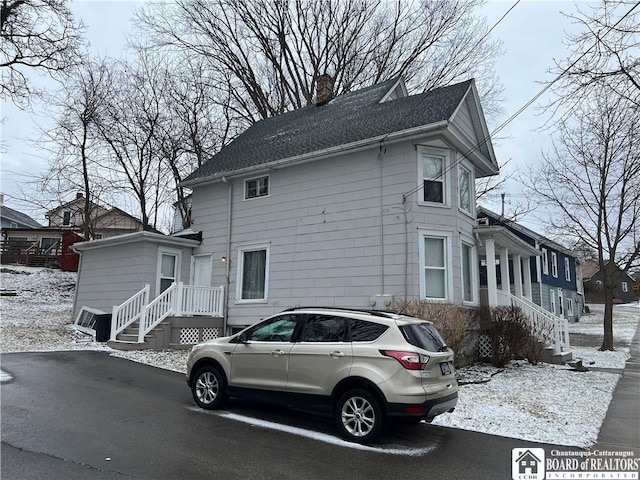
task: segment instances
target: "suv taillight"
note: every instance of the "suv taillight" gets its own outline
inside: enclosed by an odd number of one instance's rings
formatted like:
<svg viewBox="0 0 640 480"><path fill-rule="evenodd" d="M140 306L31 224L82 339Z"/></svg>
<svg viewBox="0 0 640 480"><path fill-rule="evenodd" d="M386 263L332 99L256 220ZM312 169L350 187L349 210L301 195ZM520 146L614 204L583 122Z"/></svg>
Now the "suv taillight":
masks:
<svg viewBox="0 0 640 480"><path fill-rule="evenodd" d="M419 354L415 352L402 351L384 350L380 350L380 353L386 356L394 358L400 362L404 368L411 370L424 370L429 359L428 356Z"/></svg>

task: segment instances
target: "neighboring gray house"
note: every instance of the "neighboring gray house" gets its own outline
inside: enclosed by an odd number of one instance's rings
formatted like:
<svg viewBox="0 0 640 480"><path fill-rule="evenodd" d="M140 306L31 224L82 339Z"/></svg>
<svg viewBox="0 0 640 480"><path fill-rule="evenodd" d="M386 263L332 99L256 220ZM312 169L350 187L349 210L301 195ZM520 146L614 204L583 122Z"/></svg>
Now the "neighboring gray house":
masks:
<svg viewBox="0 0 640 480"><path fill-rule="evenodd" d="M317 99L317 103L257 122L190 175L182 184L191 189L191 227L180 235L201 236L200 244L184 243L193 253L174 258L176 271L191 266L191 277L223 294L222 316L227 334L269 315L295 305L319 305L387 309L395 298L422 299L471 306L480 305L479 257L495 254L495 245L506 241L511 255L536 256L540 253L505 229L493 231L478 243L474 180L499 173L474 80L409 96L402 79L395 79L332 98L330 77L320 78L327 86L316 90L330 93ZM82 270L76 308L90 304L97 291L98 271L88 276ZM148 250L156 253L158 266L145 283L160 285L161 250L151 243ZM492 281L486 299L498 305L497 283ZM91 250L80 244L84 270ZM133 314L127 319L114 321L114 326L136 321ZM97 255L103 240L92 243L93 255ZM126 272L127 268L114 272L114 283ZM524 297L522 286L514 296Z"/></svg>
<svg viewBox="0 0 640 480"><path fill-rule="evenodd" d="M41 228L42 225L27 215L4 205L3 202L4 199L2 194L0 194L0 228L10 228L14 229L18 228L25 229Z"/></svg>

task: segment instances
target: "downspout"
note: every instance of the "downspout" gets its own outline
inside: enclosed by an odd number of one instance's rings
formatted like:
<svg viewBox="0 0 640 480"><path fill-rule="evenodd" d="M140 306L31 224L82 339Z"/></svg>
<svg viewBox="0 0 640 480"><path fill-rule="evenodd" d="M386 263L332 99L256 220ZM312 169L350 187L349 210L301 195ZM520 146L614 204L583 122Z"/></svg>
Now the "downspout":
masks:
<svg viewBox="0 0 640 480"><path fill-rule="evenodd" d="M379 178L380 180L379 185L380 193L379 191L380 201L380 233L381 255L381 290L380 294L386 294L385 281L385 258L384 225L384 215L383 211L384 207L383 188L383 152L384 144L381 140L378 157L379 161Z"/></svg>
<svg viewBox="0 0 640 480"><path fill-rule="evenodd" d="M221 181L229 186L228 193L227 224L227 243L225 285L225 296L223 326L224 335L228 335L227 329L228 325L228 318L230 295L230 284L231 244L232 222L232 211L233 189L233 184L230 182L223 176Z"/></svg>

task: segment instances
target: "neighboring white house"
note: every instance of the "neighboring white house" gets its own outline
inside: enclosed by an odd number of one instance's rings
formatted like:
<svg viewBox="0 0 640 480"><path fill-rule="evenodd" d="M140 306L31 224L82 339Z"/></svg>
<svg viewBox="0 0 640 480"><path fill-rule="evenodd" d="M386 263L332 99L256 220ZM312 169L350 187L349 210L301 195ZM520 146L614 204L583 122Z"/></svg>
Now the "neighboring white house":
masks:
<svg viewBox="0 0 640 480"><path fill-rule="evenodd" d="M202 236L190 257L182 254L177 271L188 265L209 285L223 287L225 331L233 331L290 306L317 305L386 309L395 298L422 299L471 306L480 305L479 257L495 254L504 242L513 258L527 258L541 253L500 226L478 236L474 180L499 173L474 80L408 96L403 79L394 79L339 96L318 98L316 103L254 124L189 176L182 185L191 189L191 227L187 233ZM499 300L495 281L489 281L487 298L491 304L513 302L509 295ZM527 287L516 281L515 296L526 297ZM79 293L75 310L92 300ZM158 285L160 272L157 268L147 283ZM80 244L84 270L90 252ZM324 76L320 81L329 83L324 91L330 92L331 80ZM80 282L95 281L82 273ZM99 240L90 247L93 252L101 245ZM150 245L158 255L163 255L156 245Z"/></svg>

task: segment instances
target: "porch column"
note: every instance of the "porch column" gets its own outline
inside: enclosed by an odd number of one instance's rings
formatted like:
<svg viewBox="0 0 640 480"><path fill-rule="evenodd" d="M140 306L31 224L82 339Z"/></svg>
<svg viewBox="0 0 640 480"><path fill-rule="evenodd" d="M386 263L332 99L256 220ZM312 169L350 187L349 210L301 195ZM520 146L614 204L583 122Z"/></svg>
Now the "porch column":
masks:
<svg viewBox="0 0 640 480"><path fill-rule="evenodd" d="M504 247L499 249L500 264L501 272L501 289L503 292L510 293L510 284L509 265L508 248Z"/></svg>
<svg viewBox="0 0 640 480"><path fill-rule="evenodd" d="M532 298L532 293L531 270L531 265L530 256L523 257L524 263L524 296L531 300Z"/></svg>
<svg viewBox="0 0 640 480"><path fill-rule="evenodd" d="M522 299L523 294L522 273L521 262L522 256L518 254L513 257L514 272L514 276L515 296Z"/></svg>
<svg viewBox="0 0 640 480"><path fill-rule="evenodd" d="M489 306L494 306L498 305L497 292L497 281L495 261L495 243L493 239L487 239L485 242L486 262L487 270L487 277L488 299Z"/></svg>

